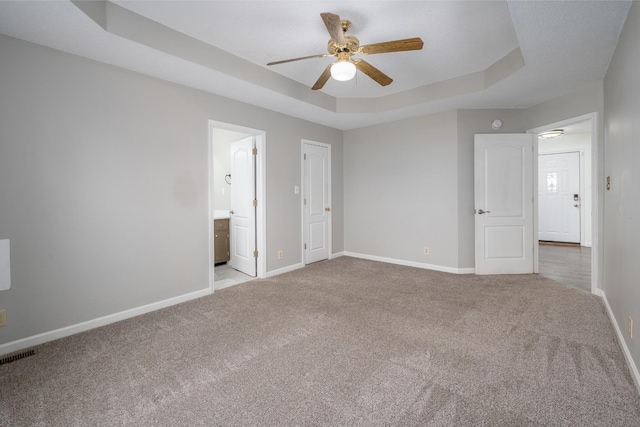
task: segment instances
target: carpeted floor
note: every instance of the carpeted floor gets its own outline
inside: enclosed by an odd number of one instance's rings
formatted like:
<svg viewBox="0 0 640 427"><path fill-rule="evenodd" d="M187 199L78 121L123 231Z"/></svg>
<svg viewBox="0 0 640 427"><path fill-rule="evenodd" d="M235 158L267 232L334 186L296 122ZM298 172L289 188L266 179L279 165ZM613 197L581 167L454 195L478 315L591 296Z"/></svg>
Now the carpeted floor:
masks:
<svg viewBox="0 0 640 427"><path fill-rule="evenodd" d="M222 290L203 298L43 345L34 356L0 367L0 425L5 426L242 426L247 425L396 426L640 426L640 401L601 299L583 291L571 289L539 276L489 276L455 275L343 257L268 279L256 280Z"/></svg>

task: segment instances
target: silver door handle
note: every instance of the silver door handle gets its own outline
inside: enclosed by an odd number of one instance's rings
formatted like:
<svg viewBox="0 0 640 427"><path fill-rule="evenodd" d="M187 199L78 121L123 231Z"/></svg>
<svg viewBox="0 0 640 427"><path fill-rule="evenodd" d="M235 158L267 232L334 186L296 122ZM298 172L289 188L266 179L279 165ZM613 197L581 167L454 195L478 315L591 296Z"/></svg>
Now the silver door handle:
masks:
<svg viewBox="0 0 640 427"><path fill-rule="evenodd" d="M490 211L485 211L481 209L479 209L477 213L481 215L486 213L490 213Z"/></svg>

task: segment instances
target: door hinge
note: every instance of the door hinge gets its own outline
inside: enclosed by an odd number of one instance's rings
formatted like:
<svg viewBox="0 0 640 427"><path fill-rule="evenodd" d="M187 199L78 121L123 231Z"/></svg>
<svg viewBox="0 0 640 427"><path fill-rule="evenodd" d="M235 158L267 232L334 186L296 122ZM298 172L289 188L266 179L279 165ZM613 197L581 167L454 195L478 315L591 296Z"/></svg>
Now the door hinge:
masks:
<svg viewBox="0 0 640 427"><path fill-rule="evenodd" d="M252 151L252 153L254 156L257 155L258 151L257 148L253 148Z"/></svg>
<svg viewBox="0 0 640 427"><path fill-rule="evenodd" d="M307 155L306 154L302 155L304 156L304 160L308 159L307 158Z"/></svg>
<svg viewBox="0 0 640 427"><path fill-rule="evenodd" d="M253 206L256 207L258 206L258 202L257 199L254 199L253 202Z"/></svg>
<svg viewBox="0 0 640 427"><path fill-rule="evenodd" d="M257 258L258 256L258 251L256 250L254 250L253 255L254 258Z"/></svg>
<svg viewBox="0 0 640 427"><path fill-rule="evenodd" d="M305 207L307 204L307 200L308 199L304 198L304 203Z"/></svg>
<svg viewBox="0 0 640 427"><path fill-rule="evenodd" d="M305 251L307 249L307 245L305 242L304 247Z"/></svg>

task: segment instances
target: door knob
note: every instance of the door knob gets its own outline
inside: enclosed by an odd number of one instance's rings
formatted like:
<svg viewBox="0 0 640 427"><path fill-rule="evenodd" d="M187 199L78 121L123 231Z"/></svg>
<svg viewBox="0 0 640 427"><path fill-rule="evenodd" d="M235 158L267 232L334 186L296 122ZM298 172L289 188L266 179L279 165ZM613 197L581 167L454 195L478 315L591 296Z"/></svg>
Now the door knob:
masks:
<svg viewBox="0 0 640 427"><path fill-rule="evenodd" d="M481 214L490 213L490 211L485 211L481 209L479 209L478 212L478 214L483 215Z"/></svg>

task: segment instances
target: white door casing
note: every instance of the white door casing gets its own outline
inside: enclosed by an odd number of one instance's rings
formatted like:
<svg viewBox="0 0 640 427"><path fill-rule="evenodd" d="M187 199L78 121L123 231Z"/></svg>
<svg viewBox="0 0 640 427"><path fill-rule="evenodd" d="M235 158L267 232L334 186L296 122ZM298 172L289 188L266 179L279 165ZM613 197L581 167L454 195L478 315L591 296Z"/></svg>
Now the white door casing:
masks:
<svg viewBox="0 0 640 427"><path fill-rule="evenodd" d="M533 273L533 148L534 134L477 134L474 139L475 217L475 274L520 274Z"/></svg>
<svg viewBox="0 0 640 427"><path fill-rule="evenodd" d="M539 155L538 160L539 171L538 178L539 227L539 239L549 241L581 243L581 226L580 219L581 215L580 186L580 152L575 152Z"/></svg>
<svg viewBox="0 0 640 427"><path fill-rule="evenodd" d="M251 276L256 276L256 259L254 255L256 248L256 208L254 203L256 199L255 190L255 137L251 136L231 143L231 181L230 250L231 265L235 269Z"/></svg>
<svg viewBox="0 0 640 427"><path fill-rule="evenodd" d="M307 141L303 141L303 247L304 263L308 264L329 258L331 242L330 237L330 221L331 217L330 200L330 145Z"/></svg>

